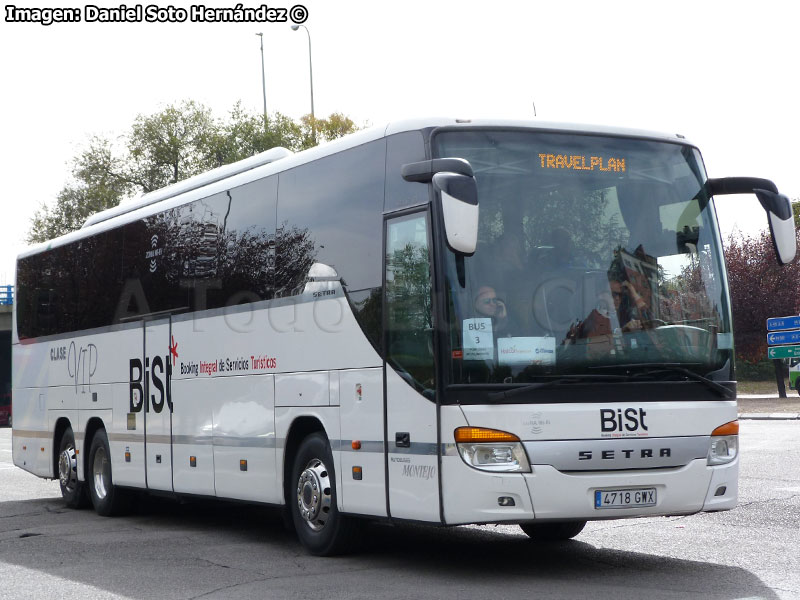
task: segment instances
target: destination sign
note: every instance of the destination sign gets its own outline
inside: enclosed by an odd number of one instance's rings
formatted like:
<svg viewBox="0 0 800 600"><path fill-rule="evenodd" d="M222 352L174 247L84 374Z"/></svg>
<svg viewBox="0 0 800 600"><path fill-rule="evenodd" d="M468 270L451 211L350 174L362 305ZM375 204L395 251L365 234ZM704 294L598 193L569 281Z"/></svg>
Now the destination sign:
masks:
<svg viewBox="0 0 800 600"><path fill-rule="evenodd" d="M626 162L625 158L559 154L543 153L539 153L541 167L547 169L560 169L586 171L618 172L626 172Z"/></svg>
<svg viewBox="0 0 800 600"><path fill-rule="evenodd" d="M786 332L773 332L767 334L767 341L769 345L788 344L795 344L800 343L800 331L788 331Z"/></svg>
<svg viewBox="0 0 800 600"><path fill-rule="evenodd" d="M767 318L767 331L775 331L795 329L800 329L800 316L788 316L784 317Z"/></svg>
<svg viewBox="0 0 800 600"><path fill-rule="evenodd" d="M774 359L795 358L800 357L800 345L795 345L793 346L781 346L768 348L768 359Z"/></svg>

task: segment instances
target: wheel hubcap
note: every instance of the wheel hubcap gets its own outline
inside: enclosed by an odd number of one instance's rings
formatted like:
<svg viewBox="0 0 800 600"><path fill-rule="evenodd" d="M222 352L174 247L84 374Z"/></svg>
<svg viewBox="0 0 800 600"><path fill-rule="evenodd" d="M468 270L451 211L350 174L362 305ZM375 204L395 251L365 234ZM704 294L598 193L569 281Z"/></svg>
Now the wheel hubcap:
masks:
<svg viewBox="0 0 800 600"><path fill-rule="evenodd" d="M77 480L77 461L74 446L70 444L63 450L59 456L59 479L61 488L71 493L75 488Z"/></svg>
<svg viewBox="0 0 800 600"><path fill-rule="evenodd" d="M312 459L300 475L297 487L297 502L300 516L313 531L320 531L325 525L329 515L332 502L331 491L331 483L327 467L318 459Z"/></svg>
<svg viewBox="0 0 800 600"><path fill-rule="evenodd" d="M108 487L110 476L110 465L104 448L101 446L96 450L92 467L93 485L96 496L101 500L105 498L108 492Z"/></svg>

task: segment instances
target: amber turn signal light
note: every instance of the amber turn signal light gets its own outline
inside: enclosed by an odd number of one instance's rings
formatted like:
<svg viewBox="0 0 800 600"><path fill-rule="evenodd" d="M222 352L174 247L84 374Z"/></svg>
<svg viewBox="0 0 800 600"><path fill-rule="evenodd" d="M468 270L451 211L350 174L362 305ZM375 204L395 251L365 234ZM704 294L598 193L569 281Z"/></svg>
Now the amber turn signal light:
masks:
<svg viewBox="0 0 800 600"><path fill-rule="evenodd" d="M739 435L739 424L738 420L734 420L718 427L712 431L712 436L720 436Z"/></svg>
<svg viewBox="0 0 800 600"><path fill-rule="evenodd" d="M507 432L492 429L475 427L459 427L454 432L455 442L460 443L504 442L520 442L519 438L515 435Z"/></svg>

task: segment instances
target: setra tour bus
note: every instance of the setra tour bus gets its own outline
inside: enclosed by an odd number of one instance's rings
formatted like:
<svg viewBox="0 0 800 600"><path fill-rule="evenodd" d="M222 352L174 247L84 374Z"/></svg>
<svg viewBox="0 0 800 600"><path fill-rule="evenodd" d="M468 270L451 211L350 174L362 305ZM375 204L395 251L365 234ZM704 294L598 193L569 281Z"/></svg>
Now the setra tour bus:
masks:
<svg viewBox="0 0 800 600"><path fill-rule="evenodd" d="M13 352L14 464L43 478L58 478L67 507L91 503L101 516L122 513L140 491L231 499L286 507L304 547L321 556L353 548L364 519L405 520L442 525L512 522L534 539L574 538L588 521L733 509L737 502L738 430L730 299L713 197L752 192L766 209L779 263L794 259L795 237L790 203L769 180L750 178L708 179L699 150L680 135L563 124L439 119L396 123L360 132L297 154L279 148L142 196L89 218L82 229L27 250L18 257Z"/></svg>

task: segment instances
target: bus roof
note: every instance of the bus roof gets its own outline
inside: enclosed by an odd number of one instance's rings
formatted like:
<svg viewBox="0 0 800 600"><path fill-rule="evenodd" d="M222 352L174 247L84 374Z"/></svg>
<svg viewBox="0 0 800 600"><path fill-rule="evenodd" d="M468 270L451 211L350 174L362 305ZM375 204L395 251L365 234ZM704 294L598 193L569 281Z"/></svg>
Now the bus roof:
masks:
<svg viewBox="0 0 800 600"><path fill-rule="evenodd" d="M89 216L82 228L46 242L29 247L20 253L18 258L36 254L47 249L63 245L185 203L247 183L397 133L443 127L454 128L500 128L527 129L536 131L569 132L584 134L624 136L691 145L682 135L598 125L536 121L441 118L421 118L392 122L362 130L297 153L278 147L237 162L223 166L129 200L125 200L117 206Z"/></svg>

